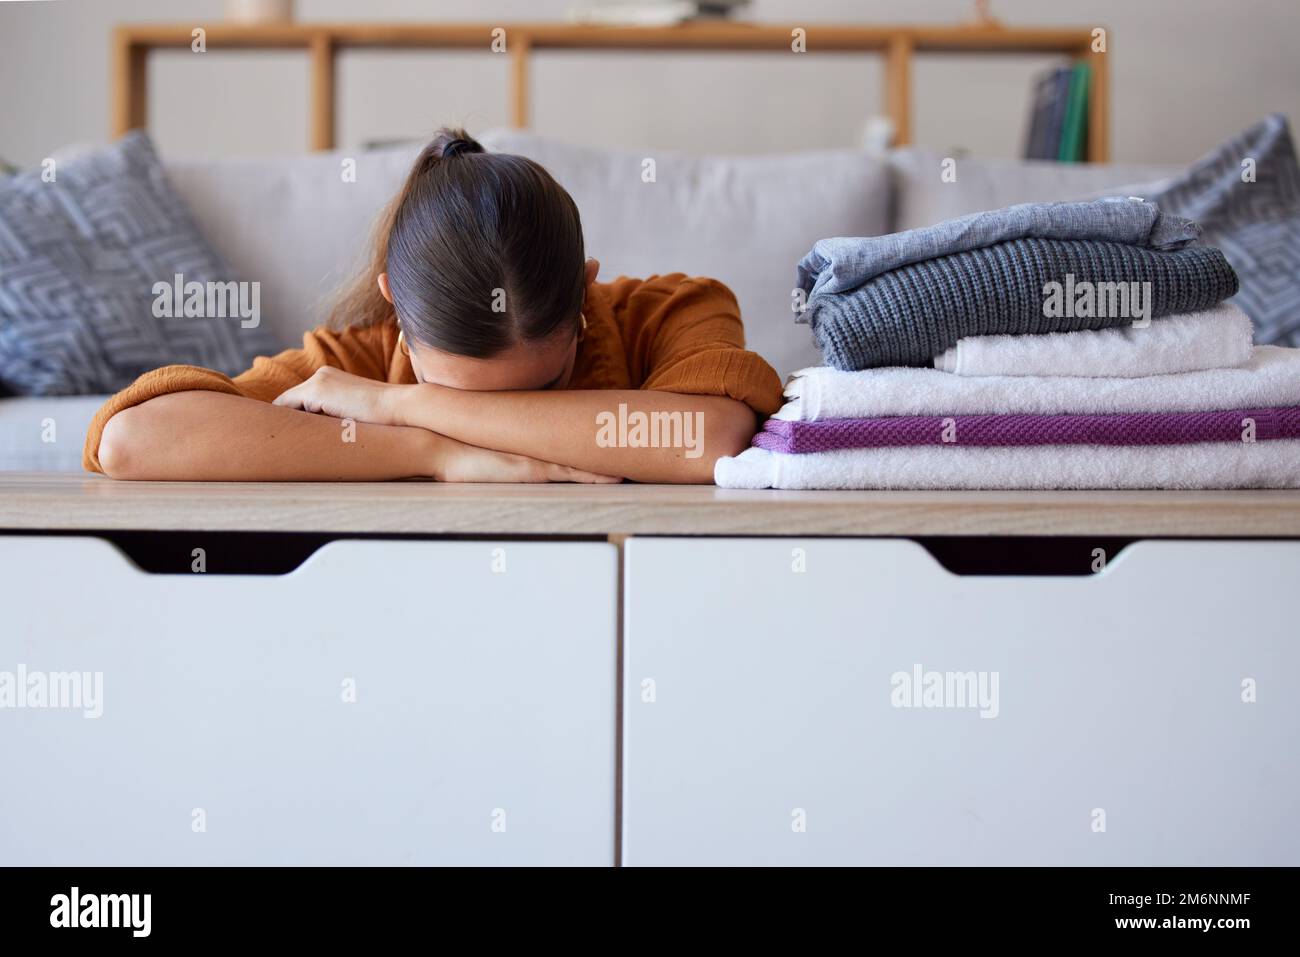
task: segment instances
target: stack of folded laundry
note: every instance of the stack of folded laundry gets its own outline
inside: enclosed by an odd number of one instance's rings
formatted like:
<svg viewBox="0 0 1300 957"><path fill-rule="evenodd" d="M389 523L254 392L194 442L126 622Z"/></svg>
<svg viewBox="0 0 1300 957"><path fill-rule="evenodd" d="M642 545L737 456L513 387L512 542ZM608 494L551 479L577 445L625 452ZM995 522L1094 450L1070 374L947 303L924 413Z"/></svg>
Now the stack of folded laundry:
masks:
<svg viewBox="0 0 1300 957"><path fill-rule="evenodd" d="M820 241L798 266L799 291L805 298L799 320L808 322L828 365L796 372L786 385L787 403L754 438L752 449L717 463L714 479L722 487L1023 489L1295 487L1300 484L1300 350L1253 345L1250 319L1226 301L1237 292L1237 277L1219 250L1195 245L1200 227L1138 199L1109 199L1079 203L1025 204L889 236Z"/></svg>

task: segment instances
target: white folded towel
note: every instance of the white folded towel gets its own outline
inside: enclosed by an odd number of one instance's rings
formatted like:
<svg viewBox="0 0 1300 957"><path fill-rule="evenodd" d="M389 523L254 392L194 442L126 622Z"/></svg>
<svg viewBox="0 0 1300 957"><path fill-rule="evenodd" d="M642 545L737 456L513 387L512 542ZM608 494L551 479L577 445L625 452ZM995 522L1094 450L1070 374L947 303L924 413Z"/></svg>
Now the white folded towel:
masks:
<svg viewBox="0 0 1300 957"><path fill-rule="evenodd" d="M1223 303L1208 310L1166 317L1140 327L1119 327L1101 330L1027 335L999 335L966 337L934 359L934 368L964 376L1003 376L1142 377L1239 366L1250 360L1253 331L1249 317L1234 305Z"/></svg>
<svg viewBox="0 0 1300 957"><path fill-rule="evenodd" d="M937 446L856 449L796 455L751 448L736 456L719 459L715 467L715 483L722 488L837 489L1157 489L1300 488L1300 439L1250 443L1205 443L1176 446L1073 446L1005 447Z"/></svg>
<svg viewBox="0 0 1300 957"><path fill-rule="evenodd" d="M1136 378L1023 377L1009 376L967 377L929 368L892 367L849 372L818 366L796 372L786 384L787 402L774 418L800 421L878 416L1025 413L1102 413L1212 410L1300 405L1300 349L1258 345L1247 363L1239 367Z"/></svg>

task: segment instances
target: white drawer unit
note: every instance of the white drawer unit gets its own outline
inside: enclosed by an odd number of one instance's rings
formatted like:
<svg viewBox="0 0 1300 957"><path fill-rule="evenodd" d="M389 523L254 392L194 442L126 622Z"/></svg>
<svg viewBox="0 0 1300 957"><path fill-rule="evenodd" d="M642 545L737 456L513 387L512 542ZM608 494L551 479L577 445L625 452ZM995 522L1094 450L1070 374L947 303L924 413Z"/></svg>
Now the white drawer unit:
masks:
<svg viewBox="0 0 1300 957"><path fill-rule="evenodd" d="M1300 865L1300 605L1300 542L1144 541L1131 545L1095 576L960 576L943 569L920 544L904 539L643 539L629 540L625 553L623 860L626 865L820 864L949 865Z"/></svg>
<svg viewBox="0 0 1300 957"><path fill-rule="evenodd" d="M288 576L146 575L109 543L92 537L0 537L0 760L0 865L338 864L610 864L614 863L617 553L608 543L568 542L339 540L329 543Z"/></svg>

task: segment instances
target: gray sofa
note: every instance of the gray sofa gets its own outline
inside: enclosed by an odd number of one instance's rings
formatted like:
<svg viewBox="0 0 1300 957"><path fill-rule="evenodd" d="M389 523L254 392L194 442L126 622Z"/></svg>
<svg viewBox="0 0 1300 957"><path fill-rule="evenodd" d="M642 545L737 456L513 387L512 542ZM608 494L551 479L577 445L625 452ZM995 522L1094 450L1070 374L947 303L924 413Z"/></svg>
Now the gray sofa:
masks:
<svg viewBox="0 0 1300 957"><path fill-rule="evenodd" d="M481 137L487 148L535 157L573 193L582 213L589 255L601 260L601 277L675 272L712 276L730 284L740 300L750 344L784 374L819 361L806 327L792 323L789 303L795 264L815 240L833 235L873 235L924 225L969 212L1021 202L1136 190L1175 172L1167 168L1080 165L958 159L955 183L941 180L942 155L910 148L879 157L851 150L736 157L647 154L573 146L525 132L497 130ZM365 256L375 214L400 185L416 151L414 146L360 154L324 153L281 159L167 161L167 172L203 231L241 279L261 282L262 319L283 348L295 345L303 332L322 321L335 290ZM87 424L104 397L0 398L0 470L77 470Z"/></svg>

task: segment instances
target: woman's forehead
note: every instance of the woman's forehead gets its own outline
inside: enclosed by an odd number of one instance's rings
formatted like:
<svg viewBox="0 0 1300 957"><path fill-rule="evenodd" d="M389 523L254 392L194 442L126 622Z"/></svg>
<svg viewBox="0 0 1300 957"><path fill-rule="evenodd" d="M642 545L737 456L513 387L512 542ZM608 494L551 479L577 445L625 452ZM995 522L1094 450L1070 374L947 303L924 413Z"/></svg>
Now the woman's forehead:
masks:
<svg viewBox="0 0 1300 957"><path fill-rule="evenodd" d="M477 391L536 390L552 387L566 374L574 356L575 336L566 335L539 342L517 343L498 355L486 359L455 355L429 347L409 343L413 368L420 380L453 388Z"/></svg>

